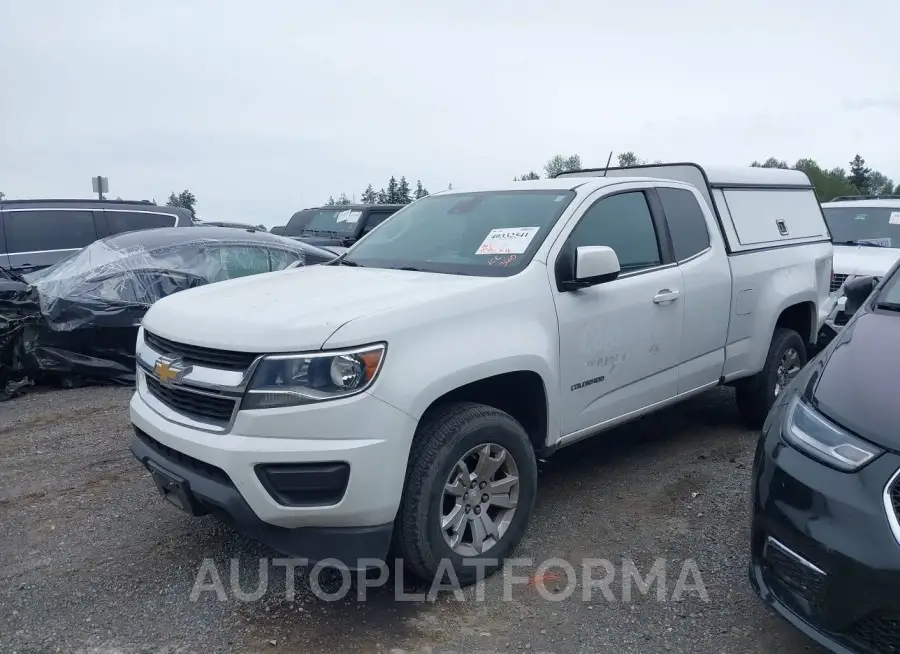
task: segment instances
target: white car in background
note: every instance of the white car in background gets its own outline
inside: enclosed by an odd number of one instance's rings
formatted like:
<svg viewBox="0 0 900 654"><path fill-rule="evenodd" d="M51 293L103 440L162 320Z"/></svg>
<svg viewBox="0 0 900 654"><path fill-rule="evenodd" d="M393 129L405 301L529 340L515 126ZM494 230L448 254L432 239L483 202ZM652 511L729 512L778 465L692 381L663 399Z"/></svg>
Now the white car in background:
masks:
<svg viewBox="0 0 900 654"><path fill-rule="evenodd" d="M886 274L900 257L900 196L845 196L822 204L823 212L833 239L834 248L833 271L831 281L831 292L840 294L841 288L846 281L858 276L871 276L879 279ZM843 314L844 305L842 297L838 303L834 320L836 326L844 325L849 317Z"/></svg>
<svg viewBox="0 0 900 654"><path fill-rule="evenodd" d="M882 277L900 257L900 196L861 196L857 198L850 196L822 204L823 212L834 242L834 265L832 281L832 291L837 291L848 278L863 275Z"/></svg>

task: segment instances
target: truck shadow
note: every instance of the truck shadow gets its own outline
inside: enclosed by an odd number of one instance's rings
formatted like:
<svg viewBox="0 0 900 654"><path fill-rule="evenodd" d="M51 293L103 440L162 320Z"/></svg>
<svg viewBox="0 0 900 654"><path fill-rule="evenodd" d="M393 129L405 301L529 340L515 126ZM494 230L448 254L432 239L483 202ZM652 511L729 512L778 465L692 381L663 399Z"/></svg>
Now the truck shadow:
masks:
<svg viewBox="0 0 900 654"><path fill-rule="evenodd" d="M747 466L750 442L756 439L739 423L732 392L722 388L563 449L540 465L539 499L528 534L515 555L536 558L557 555L576 557L596 550L605 528L583 529L583 523L566 518L579 512L597 516L597 502L658 516L653 530L659 531L659 524L671 525L682 502L703 491L708 479L703 470L709 464ZM428 592L430 586L393 571L381 586L364 589L354 573L352 580L342 580L335 570L318 584L311 582L310 570L297 570L294 599L287 598L284 567L269 568L269 585L263 600L241 604L239 610L248 628L245 635L256 647L268 643L267 649L302 647L304 651L370 651L380 645L387 651L394 646L416 650L441 642L448 625L481 611L483 623L485 612L508 610L492 607L490 610L473 602L453 602L452 596L439 595L435 601L410 600L411 596ZM255 563L260 557L275 556L261 546L233 534L228 550L241 552L241 565L247 568L246 586L251 589L260 575ZM489 595L503 583L499 573L486 582ZM657 546L646 537L638 546L650 550ZM686 467L675 471L673 461L685 462ZM641 542L642 533L636 529L631 535ZM627 485L645 488L635 494ZM656 488L649 476L659 480ZM654 466L663 466L659 475Z"/></svg>

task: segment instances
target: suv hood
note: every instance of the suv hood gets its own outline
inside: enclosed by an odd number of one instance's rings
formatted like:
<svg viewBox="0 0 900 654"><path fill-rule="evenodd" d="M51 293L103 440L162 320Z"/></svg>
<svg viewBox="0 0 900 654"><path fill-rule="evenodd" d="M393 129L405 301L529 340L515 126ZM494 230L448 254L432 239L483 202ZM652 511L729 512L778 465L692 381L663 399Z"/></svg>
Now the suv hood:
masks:
<svg viewBox="0 0 900 654"><path fill-rule="evenodd" d="M887 273L894 264L900 257L900 249L862 246L838 246L834 246L833 269L834 273L855 276L859 275L880 277Z"/></svg>
<svg viewBox="0 0 900 654"><path fill-rule="evenodd" d="M178 342L225 350L264 353L318 350L340 326L357 318L403 305L449 297L500 282L503 278L492 278L330 265L316 265L221 282L177 293L154 303L143 319L143 326L162 337ZM373 334L372 342L383 338L382 334Z"/></svg>
<svg viewBox="0 0 900 654"><path fill-rule="evenodd" d="M852 432L882 447L900 451L900 432L896 429L900 421L900 405L896 400L896 382L900 359L900 316L866 312L862 309L852 322L841 332L823 369L813 395L815 405L826 416Z"/></svg>

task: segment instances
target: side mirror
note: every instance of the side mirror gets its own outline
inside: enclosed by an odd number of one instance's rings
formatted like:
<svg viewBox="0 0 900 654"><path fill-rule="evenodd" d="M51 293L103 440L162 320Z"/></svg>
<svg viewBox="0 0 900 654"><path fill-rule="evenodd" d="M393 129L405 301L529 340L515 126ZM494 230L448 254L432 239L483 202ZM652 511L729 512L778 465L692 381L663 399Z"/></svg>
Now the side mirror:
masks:
<svg viewBox="0 0 900 654"><path fill-rule="evenodd" d="M574 254L574 259L567 257L571 262L568 275L569 279L561 279L559 283L560 290L566 291L584 288L614 280L620 272L620 265L616 253L612 248L605 246L583 246L577 248Z"/></svg>
<svg viewBox="0 0 900 654"><path fill-rule="evenodd" d="M844 311L848 317L853 316L856 312L865 302L871 294L875 287L877 282L875 278L870 276L861 276L848 280L843 286L843 291L846 301Z"/></svg>

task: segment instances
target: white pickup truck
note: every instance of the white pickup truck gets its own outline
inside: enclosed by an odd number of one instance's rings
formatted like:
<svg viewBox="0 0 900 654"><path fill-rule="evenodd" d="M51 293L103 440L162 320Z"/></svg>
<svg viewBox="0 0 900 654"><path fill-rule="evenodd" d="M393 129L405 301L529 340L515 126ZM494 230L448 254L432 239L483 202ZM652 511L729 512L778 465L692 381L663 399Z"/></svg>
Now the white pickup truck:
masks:
<svg viewBox="0 0 900 654"><path fill-rule="evenodd" d="M137 339L138 387L131 402L132 453L149 469L163 496L193 515L214 512L280 552L313 562L333 558L357 570L395 553L418 575L429 580L448 560L462 584L498 568L524 534L537 492L537 457L722 384L734 384L742 416L759 426L778 393L803 364L827 314L833 247L813 189L803 172L769 169L719 169L677 164L575 174L477 191L446 191L409 204L366 236L336 262L215 284L167 297L150 307Z"/></svg>

